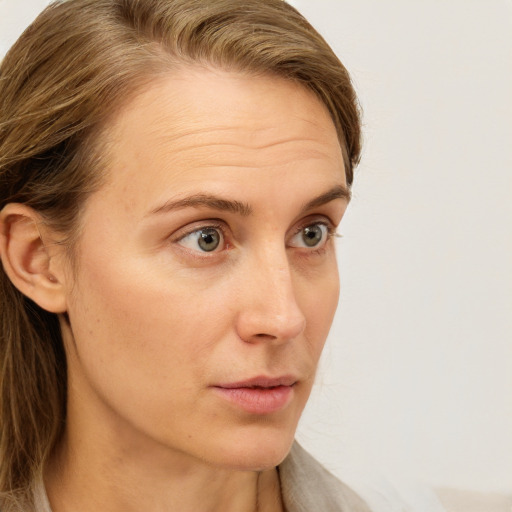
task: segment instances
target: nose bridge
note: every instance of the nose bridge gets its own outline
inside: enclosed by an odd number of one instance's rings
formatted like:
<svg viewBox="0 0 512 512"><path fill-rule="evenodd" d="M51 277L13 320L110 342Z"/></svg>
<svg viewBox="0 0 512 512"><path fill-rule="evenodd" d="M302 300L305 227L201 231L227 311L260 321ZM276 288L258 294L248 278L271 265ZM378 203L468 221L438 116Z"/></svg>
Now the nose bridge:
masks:
<svg viewBox="0 0 512 512"><path fill-rule="evenodd" d="M243 308L240 313L238 330L242 339L249 341L268 339L279 341L287 341L297 337L305 329L305 317L298 303L294 283L293 270L290 266L284 243L279 244L266 244L258 251L252 254L248 259L246 272L248 276L244 290Z"/></svg>

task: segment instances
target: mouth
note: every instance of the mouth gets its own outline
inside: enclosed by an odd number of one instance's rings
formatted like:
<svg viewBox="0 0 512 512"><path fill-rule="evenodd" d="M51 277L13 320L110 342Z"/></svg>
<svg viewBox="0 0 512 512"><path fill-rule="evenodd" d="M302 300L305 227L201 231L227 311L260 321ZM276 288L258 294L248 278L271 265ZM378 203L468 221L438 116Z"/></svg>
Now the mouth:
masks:
<svg viewBox="0 0 512 512"><path fill-rule="evenodd" d="M230 383L224 383L216 385L215 387L220 387L225 389L248 388L258 388L265 389L274 388L282 386L290 387L297 383L298 379L290 375L283 376L274 378L262 376L256 377L242 381Z"/></svg>
<svg viewBox="0 0 512 512"><path fill-rule="evenodd" d="M266 415L278 412L286 408L292 400L295 393L295 387L298 381L292 376L277 377L279 378L258 377L243 381L219 384L212 387L216 394L236 408L240 409L248 413L256 415Z"/></svg>

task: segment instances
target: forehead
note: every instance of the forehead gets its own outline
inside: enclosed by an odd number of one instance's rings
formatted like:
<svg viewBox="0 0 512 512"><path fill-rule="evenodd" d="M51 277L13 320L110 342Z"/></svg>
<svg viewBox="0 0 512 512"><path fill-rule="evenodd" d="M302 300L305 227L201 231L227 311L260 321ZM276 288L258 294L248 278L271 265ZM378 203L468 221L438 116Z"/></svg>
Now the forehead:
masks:
<svg viewBox="0 0 512 512"><path fill-rule="evenodd" d="M165 196L179 188L184 190L200 186L221 187L228 182L243 184L257 171L261 179L272 178L282 186L287 176L299 167L310 172L311 179L328 177L332 182L345 184L342 154L334 125L326 108L314 94L296 83L275 77L250 75L204 68L186 68L155 81L127 105L105 131L109 149L109 178L104 192L122 188L131 208L146 208L148 199L157 200L158 195Z"/></svg>

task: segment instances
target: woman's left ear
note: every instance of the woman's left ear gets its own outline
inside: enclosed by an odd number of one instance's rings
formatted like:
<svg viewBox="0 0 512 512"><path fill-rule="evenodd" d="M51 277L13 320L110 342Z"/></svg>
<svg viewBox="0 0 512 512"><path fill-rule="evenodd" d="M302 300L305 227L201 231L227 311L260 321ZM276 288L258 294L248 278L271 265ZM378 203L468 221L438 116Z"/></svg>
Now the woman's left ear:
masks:
<svg viewBox="0 0 512 512"><path fill-rule="evenodd" d="M23 204L9 203L0 212L0 256L5 271L11 281L18 290L45 310L54 313L64 313L67 309L63 265L64 259L62 250L58 251L58 246L47 242L51 239L38 212Z"/></svg>

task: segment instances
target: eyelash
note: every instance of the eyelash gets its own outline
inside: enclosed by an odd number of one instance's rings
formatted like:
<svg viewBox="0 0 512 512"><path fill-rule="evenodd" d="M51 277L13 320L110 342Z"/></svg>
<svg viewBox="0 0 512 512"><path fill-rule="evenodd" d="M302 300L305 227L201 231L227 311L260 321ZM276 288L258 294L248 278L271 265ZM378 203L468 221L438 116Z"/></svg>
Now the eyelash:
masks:
<svg viewBox="0 0 512 512"><path fill-rule="evenodd" d="M178 244L185 239L190 236L201 231L205 231L209 229L218 230L221 234L222 238L222 242L220 242L224 244L223 250L229 249L231 245L226 241L228 237L226 233L228 231L225 225L220 222L210 221L208 223L196 225L192 228L183 234L178 237L174 242ZM189 252L193 253L195 257L204 258L211 257L211 254L215 254L219 252L215 250L210 252L191 249L188 249ZM182 247L187 250L183 245Z"/></svg>
<svg viewBox="0 0 512 512"><path fill-rule="evenodd" d="M296 247L299 248L306 249L308 254L321 254L325 252L326 246L330 239L338 235L336 233L336 229L331 223L324 221L320 220L314 221L309 221L297 227L292 237L293 238L305 230L306 228L314 226L324 226L326 230L325 238L320 242L320 246L314 246L310 248L302 247Z"/></svg>
<svg viewBox="0 0 512 512"><path fill-rule="evenodd" d="M210 229L217 230L221 233L222 239L220 243L224 245L220 250L204 251L193 249L188 249L182 245L182 248L192 254L194 257L204 259L211 258L213 254L217 254L233 247L229 242L228 230L225 224L221 222L209 221L207 223L197 225L181 235L176 239L172 241L179 245L179 243L188 237L196 233ZM292 248L303 249L307 256L312 255L323 254L330 239L334 237L341 237L341 235L337 234L336 229L331 222L324 220L318 220L312 219L299 225L294 232L290 239L292 239L308 227L317 226L324 226L326 230L325 238L320 243L320 247L312 246L312 248L291 246Z"/></svg>

